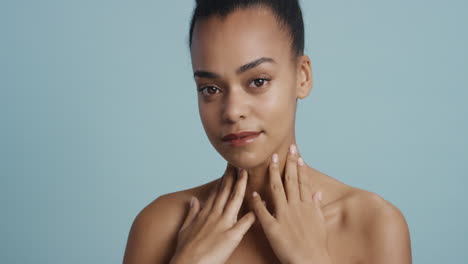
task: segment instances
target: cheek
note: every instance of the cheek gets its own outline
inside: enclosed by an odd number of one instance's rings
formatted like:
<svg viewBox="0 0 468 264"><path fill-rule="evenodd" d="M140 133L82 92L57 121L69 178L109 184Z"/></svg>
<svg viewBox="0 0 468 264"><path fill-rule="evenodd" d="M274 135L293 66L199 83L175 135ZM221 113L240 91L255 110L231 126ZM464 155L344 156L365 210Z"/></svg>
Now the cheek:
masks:
<svg viewBox="0 0 468 264"><path fill-rule="evenodd" d="M203 105L199 104L199 112L201 121L204 128L209 138L215 137L220 135L216 134L220 132L218 130L217 132L218 126L219 126L217 120L218 122L219 117L217 115L217 111L213 109L211 109L210 105Z"/></svg>
<svg viewBox="0 0 468 264"><path fill-rule="evenodd" d="M295 104L295 98L288 92L284 92L284 90L289 91L289 90L279 88L279 92L275 93L271 93L265 97L259 100L255 105L256 111L261 118L265 122L266 128L264 129L275 130L280 130L289 129L290 124L294 124ZM268 131L271 133L274 131Z"/></svg>

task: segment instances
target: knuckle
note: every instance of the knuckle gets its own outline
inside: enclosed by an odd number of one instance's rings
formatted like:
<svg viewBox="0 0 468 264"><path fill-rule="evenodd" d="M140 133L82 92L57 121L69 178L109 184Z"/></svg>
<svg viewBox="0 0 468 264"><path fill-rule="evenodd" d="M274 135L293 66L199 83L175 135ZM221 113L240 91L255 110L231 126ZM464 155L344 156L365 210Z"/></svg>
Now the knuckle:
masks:
<svg viewBox="0 0 468 264"><path fill-rule="evenodd" d="M212 211L211 209L211 214L214 215L218 216L222 214L223 210L224 209L219 206L213 206Z"/></svg>
<svg viewBox="0 0 468 264"><path fill-rule="evenodd" d="M200 211L196 217L195 219L196 221L200 221L200 219L206 219L206 217L207 215L205 211Z"/></svg>
<svg viewBox="0 0 468 264"><path fill-rule="evenodd" d="M293 154L291 151L288 151L287 160L289 161L293 161L298 159L298 157L297 152Z"/></svg>
<svg viewBox="0 0 468 264"><path fill-rule="evenodd" d="M273 162L274 163L271 163L270 169L273 171L277 171L279 168L278 164Z"/></svg>
<svg viewBox="0 0 468 264"><path fill-rule="evenodd" d="M296 161L297 159L296 155L290 155L292 154L288 155L287 160L287 161L291 163Z"/></svg>
<svg viewBox="0 0 468 264"><path fill-rule="evenodd" d="M237 189L231 194L231 200L233 200L240 199L242 195L241 191Z"/></svg>
<svg viewBox="0 0 468 264"><path fill-rule="evenodd" d="M217 222L217 219L218 221L220 215L217 210L211 210L211 211L208 215L206 221L209 222Z"/></svg>
<svg viewBox="0 0 468 264"><path fill-rule="evenodd" d="M274 191L279 191L280 189L280 185L278 183L274 182L272 182L271 184L270 182L271 189Z"/></svg>

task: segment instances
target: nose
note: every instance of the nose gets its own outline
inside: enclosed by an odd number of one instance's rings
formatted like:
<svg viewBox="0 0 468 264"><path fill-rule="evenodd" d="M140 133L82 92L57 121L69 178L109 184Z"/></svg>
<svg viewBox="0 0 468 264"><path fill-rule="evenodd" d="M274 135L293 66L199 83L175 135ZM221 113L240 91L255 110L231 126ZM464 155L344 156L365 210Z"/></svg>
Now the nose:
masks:
<svg viewBox="0 0 468 264"><path fill-rule="evenodd" d="M231 123L235 123L241 120L246 118L248 107L248 103L244 93L242 89L234 89L229 90L224 99L222 111L222 116L223 122Z"/></svg>

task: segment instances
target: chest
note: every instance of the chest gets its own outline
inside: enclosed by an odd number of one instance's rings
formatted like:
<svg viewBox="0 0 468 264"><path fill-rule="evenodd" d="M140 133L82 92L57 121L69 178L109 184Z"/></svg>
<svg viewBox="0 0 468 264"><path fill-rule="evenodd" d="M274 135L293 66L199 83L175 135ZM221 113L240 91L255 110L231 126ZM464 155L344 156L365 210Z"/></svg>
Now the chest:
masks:
<svg viewBox="0 0 468 264"><path fill-rule="evenodd" d="M333 263L348 264L358 264L363 263L362 258L364 251L364 246L361 239L351 232L332 226L327 227L328 237L328 250ZM280 264L280 262L271 248L267 239L262 233L247 233L244 238L225 264L245 263L262 264Z"/></svg>

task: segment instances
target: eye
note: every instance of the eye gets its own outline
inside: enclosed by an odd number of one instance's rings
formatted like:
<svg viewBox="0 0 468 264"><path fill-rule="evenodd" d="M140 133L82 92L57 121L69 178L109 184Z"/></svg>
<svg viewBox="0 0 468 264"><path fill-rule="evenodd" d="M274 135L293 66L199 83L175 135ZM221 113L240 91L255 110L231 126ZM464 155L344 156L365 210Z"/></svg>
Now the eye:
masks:
<svg viewBox="0 0 468 264"><path fill-rule="evenodd" d="M220 90L216 87L212 86L204 86L206 87L202 87L198 88L198 92L202 94L204 96L209 96L217 93L219 92L215 92Z"/></svg>
<svg viewBox="0 0 468 264"><path fill-rule="evenodd" d="M271 80L267 78L258 78L256 79L255 79L250 83L255 85L255 87L259 88L263 86Z"/></svg>

